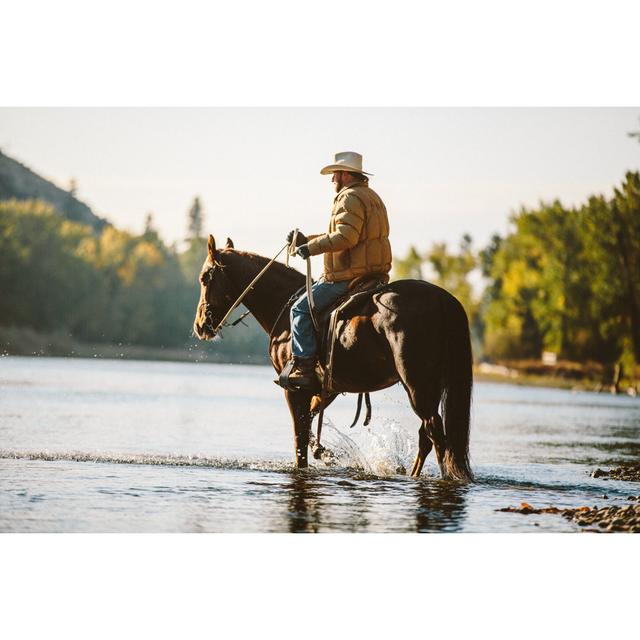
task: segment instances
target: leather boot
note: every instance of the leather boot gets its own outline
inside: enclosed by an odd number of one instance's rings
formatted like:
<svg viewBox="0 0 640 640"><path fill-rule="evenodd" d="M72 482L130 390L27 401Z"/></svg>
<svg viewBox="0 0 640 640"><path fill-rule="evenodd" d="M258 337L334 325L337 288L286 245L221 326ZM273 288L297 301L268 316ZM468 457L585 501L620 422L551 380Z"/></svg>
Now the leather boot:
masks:
<svg viewBox="0 0 640 640"><path fill-rule="evenodd" d="M317 386L317 380L315 372L315 365L316 361L315 357L302 358L293 356L294 365L292 370L288 377L289 384L303 389L307 389L311 390Z"/></svg>

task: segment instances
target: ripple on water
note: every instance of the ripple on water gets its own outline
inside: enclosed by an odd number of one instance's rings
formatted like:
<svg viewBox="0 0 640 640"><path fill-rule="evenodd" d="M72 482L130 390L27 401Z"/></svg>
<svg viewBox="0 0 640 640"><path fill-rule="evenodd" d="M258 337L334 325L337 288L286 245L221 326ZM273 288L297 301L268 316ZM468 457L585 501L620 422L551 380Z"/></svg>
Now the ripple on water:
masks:
<svg viewBox="0 0 640 640"><path fill-rule="evenodd" d="M402 473L411 467L417 444L417 421L400 386L375 394L373 424L349 429L353 413L353 398L339 399L328 409L322 443L334 452L330 467L314 459L309 470L297 471L292 463L290 419L281 395L274 392L271 371L265 367L100 361L4 359L1 385L9 385L0 408L3 448L1 452L0 530L83 531L574 531L578 527L554 516L501 513L495 510L528 502L538 507L553 505L564 507L610 505L640 491L624 481L588 477L595 467L638 457L640 403L636 400L552 390L480 383L475 386L471 450L476 482L468 485L442 481L433 454L428 458L424 478L415 480Z"/></svg>

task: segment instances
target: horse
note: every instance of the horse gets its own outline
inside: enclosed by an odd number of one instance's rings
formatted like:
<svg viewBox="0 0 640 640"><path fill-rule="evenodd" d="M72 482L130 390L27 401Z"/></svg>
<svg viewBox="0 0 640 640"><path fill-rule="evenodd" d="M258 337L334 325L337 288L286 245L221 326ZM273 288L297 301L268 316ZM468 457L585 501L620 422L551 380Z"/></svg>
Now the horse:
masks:
<svg viewBox="0 0 640 640"><path fill-rule="evenodd" d="M325 401L325 406L341 392L359 393L383 389L400 382L407 393L411 407L421 421L418 431L418 451L411 472L411 477L419 477L428 454L434 447L441 474L444 479L471 481L473 477L469 460L469 438L472 383L472 355L468 319L462 305L451 293L429 282L418 280L397 280L369 292L358 293L344 308L336 330L333 361L333 394ZM200 340L212 340L219 331L219 326L240 295L268 263L268 259L253 253L237 250L230 238L221 249L216 248L214 236L208 237L208 252L199 275L200 293L193 329ZM291 328L287 304L305 282L305 276L287 265L274 261L247 293L243 303L270 337L269 354L274 369L279 375L291 356ZM320 396L312 391L285 389L284 393L293 421L296 464L299 469L307 468L311 431L311 415L320 405Z"/></svg>

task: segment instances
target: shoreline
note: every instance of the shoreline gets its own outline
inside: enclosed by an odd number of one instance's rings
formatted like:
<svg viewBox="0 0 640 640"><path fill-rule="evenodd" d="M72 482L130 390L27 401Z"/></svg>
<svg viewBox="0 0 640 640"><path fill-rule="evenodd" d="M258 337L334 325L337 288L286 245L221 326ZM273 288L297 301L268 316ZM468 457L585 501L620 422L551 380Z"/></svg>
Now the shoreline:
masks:
<svg viewBox="0 0 640 640"><path fill-rule="evenodd" d="M93 349L89 347L72 351L68 353L48 353L44 352L20 353L14 353L3 350L0 354L0 360L4 357L29 358L62 358L96 360L123 360L155 362L178 362L255 365L270 365L268 358L246 353L236 358L231 358L224 354L217 354L213 352L196 351L188 349L182 350L173 348L121 347L109 345L101 345Z"/></svg>
<svg viewBox="0 0 640 640"><path fill-rule="evenodd" d="M496 365L484 363L474 364L474 381L506 383L522 386L526 386L565 389L575 391L581 391L633 397L638 397L637 383L626 380L622 381L617 393L612 392L612 386L605 384L599 379L585 375L583 378L577 377L565 377L555 374L551 368L549 374L532 374L517 368L509 368L503 365Z"/></svg>
<svg viewBox="0 0 640 640"><path fill-rule="evenodd" d="M4 350L0 353L0 362L3 357L73 358L84 359L178 362L249 365L254 366L267 366L271 363L266 355L240 354L236 357L212 351L199 351L195 348L176 349L172 348L130 346L124 347L109 345L85 345L81 348L65 353L45 352L17 353ZM478 366L474 366L473 378L474 382L483 382L521 386L562 389L583 392L602 393L614 396L609 389L593 381L578 381L549 376L535 376L523 374L514 375L490 373L479 370ZM637 397L634 386L623 386L617 396Z"/></svg>
<svg viewBox="0 0 640 640"><path fill-rule="evenodd" d="M53 357L99 359L219 363L223 364L270 364L265 350L264 355L247 350L237 349L233 352L222 342L204 342L197 340L187 342L181 347L150 346L127 344L93 343L80 342L67 335L59 333L42 334L28 330L16 330L0 326L0 358L4 356L29 357Z"/></svg>
<svg viewBox="0 0 640 640"><path fill-rule="evenodd" d="M194 341L185 343L184 347L158 347L134 345L98 343L90 344L77 341L65 334L41 334L32 331L11 329L0 327L0 358L5 356L28 357L59 357L72 358L183 362L255 365L269 365L270 361L266 352L258 353L248 350L236 349L232 351L223 343ZM602 393L611 394L611 387L594 376L594 372L585 366L585 374L565 378L560 370L550 369L548 374L534 374L526 371L524 367L517 367L500 364L478 363L473 366L473 381ZM637 384L625 379L620 386L618 395L639 397ZM581 366L575 365L574 371Z"/></svg>
<svg viewBox="0 0 640 640"><path fill-rule="evenodd" d="M551 514L559 515L579 526L584 532L607 533L640 533L640 495L627 495L626 504L615 504L608 506L583 506L571 508L562 508L554 506L540 507L535 507L526 502L522 502L517 508L512 506L495 510L499 512L516 513L526 516L530 515ZM640 463L625 462L614 468L606 469L597 468L589 475L593 478L599 478L605 482L609 479L625 481L631 483L640 483ZM609 499L606 493L601 496L604 501ZM629 487L633 491L633 484Z"/></svg>

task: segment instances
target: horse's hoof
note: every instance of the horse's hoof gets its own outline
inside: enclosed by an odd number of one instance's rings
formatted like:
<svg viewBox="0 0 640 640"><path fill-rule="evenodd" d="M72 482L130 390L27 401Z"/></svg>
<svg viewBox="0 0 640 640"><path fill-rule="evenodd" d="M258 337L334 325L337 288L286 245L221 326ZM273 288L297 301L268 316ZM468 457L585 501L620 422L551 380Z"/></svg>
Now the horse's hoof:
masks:
<svg viewBox="0 0 640 640"><path fill-rule="evenodd" d="M331 450L325 450L322 454L321 459L326 465L331 466L336 464L336 458L334 454Z"/></svg>
<svg viewBox="0 0 640 640"><path fill-rule="evenodd" d="M328 465L335 464L335 454L330 450L320 445L314 448L313 449L313 457L317 460L321 461Z"/></svg>

